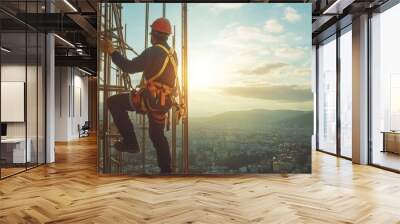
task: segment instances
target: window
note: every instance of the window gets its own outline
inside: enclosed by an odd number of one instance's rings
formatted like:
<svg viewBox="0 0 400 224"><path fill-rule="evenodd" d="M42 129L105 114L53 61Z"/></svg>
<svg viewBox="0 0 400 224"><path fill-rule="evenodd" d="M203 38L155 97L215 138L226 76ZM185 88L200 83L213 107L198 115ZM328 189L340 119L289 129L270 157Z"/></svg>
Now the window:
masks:
<svg viewBox="0 0 400 224"><path fill-rule="evenodd" d="M351 26L349 31L344 30L340 38L340 123L340 150L341 156L352 158L352 37Z"/></svg>
<svg viewBox="0 0 400 224"><path fill-rule="evenodd" d="M373 164L397 170L400 170L400 131L400 107L399 103L400 87L400 66L398 54L400 51L400 42L399 44L400 34L397 29L400 18L400 5L397 5L379 14L375 14L371 19L372 29L372 51L371 96L371 135L372 145L371 156Z"/></svg>
<svg viewBox="0 0 400 224"><path fill-rule="evenodd" d="M321 150L332 153L336 153L336 40L334 35L325 43L319 46L318 51L318 88L318 131L319 129L318 138L318 149Z"/></svg>
<svg viewBox="0 0 400 224"><path fill-rule="evenodd" d="M400 93L400 73L398 74L391 74L390 81L390 130L396 131L400 131L400 103L399 99Z"/></svg>

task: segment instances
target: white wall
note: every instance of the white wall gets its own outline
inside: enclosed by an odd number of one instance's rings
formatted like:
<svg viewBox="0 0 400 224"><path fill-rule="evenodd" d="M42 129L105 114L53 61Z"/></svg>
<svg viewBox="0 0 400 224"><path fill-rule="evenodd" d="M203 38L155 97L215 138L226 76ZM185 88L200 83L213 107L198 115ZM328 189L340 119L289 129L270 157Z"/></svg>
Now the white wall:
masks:
<svg viewBox="0 0 400 224"><path fill-rule="evenodd" d="M79 138L78 125L83 125L88 119L88 78L84 76L80 71L75 68L69 67L56 67L56 80L55 87L56 85L55 98L55 122L56 124L55 141L67 141Z"/></svg>
<svg viewBox="0 0 400 224"><path fill-rule="evenodd" d="M55 70L55 141L68 141L68 134L69 130L68 119L69 114L68 109L69 105L68 104L69 97L68 95L69 81L70 77L68 75L68 71L69 71L67 67L56 67Z"/></svg>
<svg viewBox="0 0 400 224"><path fill-rule="evenodd" d="M25 82L25 76L26 72L25 69L26 69L25 65L2 65L1 68L1 81L16 81ZM12 123L7 123L7 136L10 137L25 137L25 123L23 122L10 122ZM1 108L2 110L6 110L8 108ZM27 70L30 70L29 66Z"/></svg>
<svg viewBox="0 0 400 224"><path fill-rule="evenodd" d="M44 87L43 78L42 67L31 66L27 66L19 64L3 64L1 67L1 81L9 82L13 82L17 81L26 83L26 110L27 120L24 122L7 122L7 137L12 138L24 138L26 133L27 138L30 139L31 145L30 145L32 152L32 161L35 162L37 157L40 163L44 163L44 150L45 145L44 138L45 133L44 128L45 121L44 120L44 92L43 85ZM1 108L1 110L8 110L11 108ZM21 109L25 111L25 108ZM39 153L38 157L36 153Z"/></svg>
<svg viewBox="0 0 400 224"><path fill-rule="evenodd" d="M72 121L72 126L74 127L72 130L72 135L74 136L78 136L78 129L76 128L78 124L83 125L85 121L88 121L88 105L89 107L88 98L88 78L83 76L82 77L80 72L79 75L75 75L74 79L75 93L74 91L75 97L74 95L75 101L75 105L74 110L75 108L74 118Z"/></svg>
<svg viewBox="0 0 400 224"><path fill-rule="evenodd" d="M15 65L2 65L1 70L2 78L1 76L1 81L8 82L12 82L16 81L21 82L26 82L25 77L27 72L28 76L27 99L27 107L28 113L27 112L28 127L29 130L32 126L32 129L36 130L36 122L37 118L36 111L37 102L36 95L36 68L35 66ZM7 133L9 137L25 137L25 122L7 122ZM39 75L41 72L41 68L39 68ZM2 108L2 110L7 110L7 108ZM28 137L30 133L28 129ZM40 107L43 105L37 105ZM36 138L36 131L35 136Z"/></svg>

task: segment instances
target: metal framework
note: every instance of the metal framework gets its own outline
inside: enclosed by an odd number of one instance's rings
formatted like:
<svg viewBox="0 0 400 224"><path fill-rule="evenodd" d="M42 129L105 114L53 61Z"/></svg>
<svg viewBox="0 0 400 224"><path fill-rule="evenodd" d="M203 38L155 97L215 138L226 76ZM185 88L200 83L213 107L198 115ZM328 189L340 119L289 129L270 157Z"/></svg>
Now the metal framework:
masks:
<svg viewBox="0 0 400 224"><path fill-rule="evenodd" d="M120 137L119 133L111 128L112 123L106 102L111 95L130 91L135 88L129 75L118 68L113 66L110 56L102 52L98 48L98 89L99 93L98 128L98 171L104 173L115 173L120 174L124 173L124 159L123 154L112 149L113 142ZM126 43L126 24L124 27L121 21L122 3L104 3L98 5L98 34L97 38L99 47L101 38L107 38L112 40L114 47L119 50L122 55L127 56L128 50L138 56L137 52ZM188 152L188 118L187 99L188 95L187 86L188 81L187 76L187 7L186 3L182 3L182 50L182 62L181 77L182 83L177 83L179 89L182 86L183 95L179 97L179 104L185 104L184 115L182 121L182 163L183 173L189 173ZM177 127L179 123L177 116L178 111L173 106L171 120L172 127L171 134L171 158L173 172L177 172ZM141 135L141 154L142 172L146 173L146 135L148 128L145 115L139 115ZM149 3L145 4L145 38L144 48L148 47L149 7ZM166 17L166 3L162 4L162 16ZM171 46L175 48L176 37L174 25L174 33Z"/></svg>

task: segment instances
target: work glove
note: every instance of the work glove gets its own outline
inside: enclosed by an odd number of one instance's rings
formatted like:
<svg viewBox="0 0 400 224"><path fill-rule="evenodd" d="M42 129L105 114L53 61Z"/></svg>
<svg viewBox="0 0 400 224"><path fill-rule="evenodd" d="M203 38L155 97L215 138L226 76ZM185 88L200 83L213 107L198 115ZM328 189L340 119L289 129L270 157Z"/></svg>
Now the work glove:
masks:
<svg viewBox="0 0 400 224"><path fill-rule="evenodd" d="M117 51L113 48L111 40L107 39L101 39L100 42L100 49L104 52L110 55L115 51Z"/></svg>

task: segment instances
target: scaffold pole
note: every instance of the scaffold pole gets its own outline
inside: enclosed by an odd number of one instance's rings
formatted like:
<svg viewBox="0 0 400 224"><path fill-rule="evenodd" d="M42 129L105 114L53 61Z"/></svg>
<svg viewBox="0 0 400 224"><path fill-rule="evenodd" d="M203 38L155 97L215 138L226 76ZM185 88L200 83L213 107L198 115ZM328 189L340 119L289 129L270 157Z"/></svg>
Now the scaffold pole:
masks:
<svg viewBox="0 0 400 224"><path fill-rule="evenodd" d="M188 85L187 62L187 53L188 49L187 42L187 3L182 3L182 70L183 98L185 106L184 109L184 115L182 120L183 122L183 134L182 138L183 142L183 170L184 174L189 174L189 154L188 150L189 146L188 141L188 128L189 130L188 121Z"/></svg>

